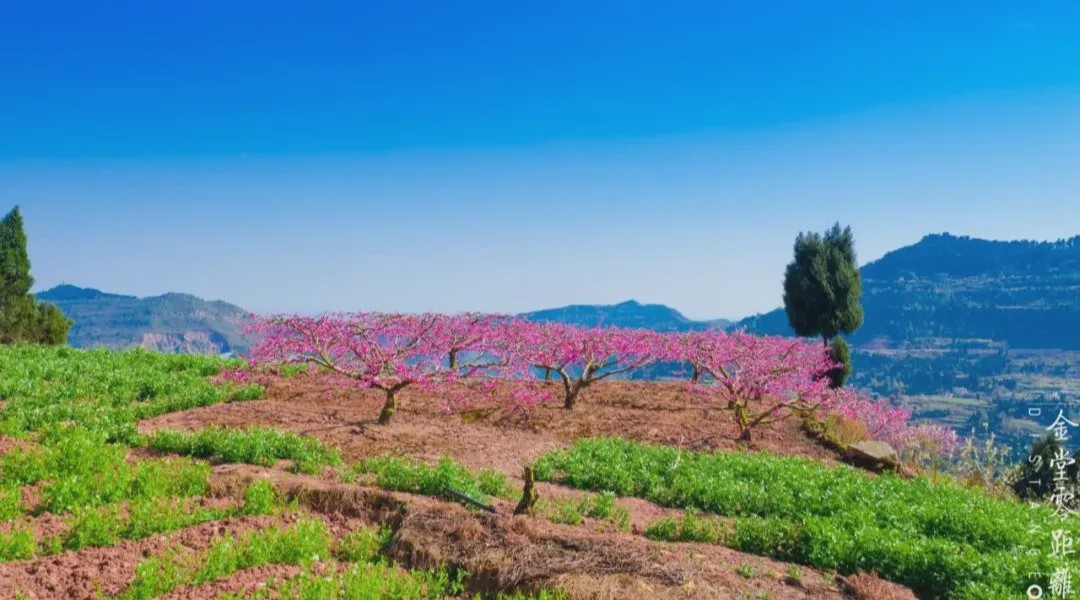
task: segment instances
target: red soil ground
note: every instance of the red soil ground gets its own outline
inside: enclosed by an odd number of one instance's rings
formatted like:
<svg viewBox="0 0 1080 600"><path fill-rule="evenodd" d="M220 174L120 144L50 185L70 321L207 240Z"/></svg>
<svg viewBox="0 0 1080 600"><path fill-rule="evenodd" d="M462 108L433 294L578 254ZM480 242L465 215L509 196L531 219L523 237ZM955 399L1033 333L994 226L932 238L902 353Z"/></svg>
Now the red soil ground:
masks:
<svg viewBox="0 0 1080 600"><path fill-rule="evenodd" d="M581 437L615 435L655 443L700 450L739 449L805 456L835 462L837 455L808 437L792 418L757 429L753 440L743 447L738 441L731 412L706 404L687 391L682 383L603 381L585 390L575 409L569 411L554 403L526 412L506 413L493 407L450 416L444 413L445 398L416 389L406 389L400 396L397 413L388 427L374 424L384 397L372 390L328 392L315 375L303 375L274 383L265 400L217 405L159 417L139 424L143 433L157 428L197 429L212 425L266 425L313 436L340 449L346 458L357 459L390 451L431 460L446 455L472 468L495 468L516 476L524 464L550 450L564 446Z"/></svg>
<svg viewBox="0 0 1080 600"><path fill-rule="evenodd" d="M388 553L403 564L416 567L450 564L473 573L474 592L557 586L573 598L812 599L913 600L912 592L869 576L845 580L804 567L798 580L787 577L790 565L715 545L653 542L638 534L651 520L675 512L635 498L618 500L631 511L632 532L619 534L607 523L587 519L581 526L558 525L541 518L509 516L514 503L496 498L497 515L476 512L439 500L340 483L332 473L311 477L243 465L215 466L213 485L217 503L236 496L253 477L268 477L306 512L318 514L337 532L352 529L359 523L385 522L396 531ZM378 393L361 391L327 393L317 376L305 375L273 383L265 400L220 405L165 415L139 424L143 433L158 428L197 429L213 425L270 426L313 436L338 448L349 461L391 451L430 461L446 455L472 468L494 468L516 478L525 463L583 436L613 435L694 449L736 449L801 455L828 462L837 461L836 455L803 433L795 422L787 421L759 429L748 446L739 445L730 412L703 404L678 383L603 382L586 391L572 412L552 404L527 413L506 414L490 408L457 415L444 415L442 398L415 389L403 392L392 424L383 427L373 423L383 399ZM133 581L135 566L145 557L172 547L204 549L215 536L283 522L283 518L260 517L206 524L165 536L103 548L0 564L0 598L13 597L15 589L34 599L85 598L118 593ZM224 593L258 589L269 577L287 577L297 569L278 566L246 571L208 586L178 588L168 598L208 599ZM64 530L55 517L44 516L30 521L38 536ZM537 486L542 497L579 496L580 492L549 484Z"/></svg>

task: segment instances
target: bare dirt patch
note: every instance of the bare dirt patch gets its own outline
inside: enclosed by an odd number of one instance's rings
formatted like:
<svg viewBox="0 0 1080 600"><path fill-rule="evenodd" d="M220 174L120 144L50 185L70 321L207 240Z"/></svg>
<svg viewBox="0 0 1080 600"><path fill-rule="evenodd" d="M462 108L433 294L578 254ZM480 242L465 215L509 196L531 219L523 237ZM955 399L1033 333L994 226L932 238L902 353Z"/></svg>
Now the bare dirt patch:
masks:
<svg viewBox="0 0 1080 600"><path fill-rule="evenodd" d="M173 413L139 423L143 433L158 428L198 429L214 425L237 426L270 426L313 436L340 449L346 458L355 459L390 452L431 460L447 455L472 468L494 468L514 477L520 475L522 465L553 449L563 447L581 437L617 435L638 440L699 450L738 449L804 456L835 462L838 455L802 432L794 418L759 428L750 444L740 445L730 411L700 402L682 383L611 381L600 382L587 389L575 409L568 411L555 402L527 412L508 412L494 408L480 408L467 413L447 415L443 409L449 401L443 396L409 388L402 393L393 423L382 427L374 422L384 398L372 390L330 391L316 375L304 375L274 382L265 400L217 405L179 413Z"/></svg>
<svg viewBox="0 0 1080 600"><path fill-rule="evenodd" d="M4 435L0 435L0 457L1 457L8 452L16 448L29 448L32 444L23 440Z"/></svg>

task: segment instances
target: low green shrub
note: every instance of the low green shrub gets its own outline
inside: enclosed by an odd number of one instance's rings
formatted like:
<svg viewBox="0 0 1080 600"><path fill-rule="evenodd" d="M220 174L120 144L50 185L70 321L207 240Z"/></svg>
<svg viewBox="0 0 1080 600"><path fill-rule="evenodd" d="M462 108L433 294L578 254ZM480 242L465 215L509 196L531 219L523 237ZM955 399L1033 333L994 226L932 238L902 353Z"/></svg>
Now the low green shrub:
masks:
<svg viewBox="0 0 1080 600"><path fill-rule="evenodd" d="M368 458L353 465L353 470L359 474L373 475L376 486L391 490L452 499L457 499L446 491L451 488L481 502L486 501L488 494L504 485L492 485L496 478L488 475L486 484L479 476L447 457L440 458L433 466L415 459L385 455Z"/></svg>
<svg viewBox="0 0 1080 600"><path fill-rule="evenodd" d="M28 529L22 528L14 528L0 533L0 562L12 560L21 560L33 558L35 555L36 546L32 532Z"/></svg>
<svg viewBox="0 0 1080 600"><path fill-rule="evenodd" d="M308 473L318 473L323 467L337 465L341 462L338 450L326 446L316 439L270 428L255 427L242 429L215 427L192 432L185 432L170 430L159 430L148 436L144 443L147 447L157 451L217 460L228 463L244 463L272 467L278 460L293 460L299 470Z"/></svg>
<svg viewBox="0 0 1080 600"><path fill-rule="evenodd" d="M624 507L617 505L615 493L605 492L597 495L587 494L577 500L566 498L541 499L537 507L537 511L556 524L580 525L585 517L608 521L614 524L619 531L628 531L630 527L630 520L629 511Z"/></svg>
<svg viewBox="0 0 1080 600"><path fill-rule="evenodd" d="M515 491L509 482L507 477L504 473L490 469L482 469L477 474L477 487L485 495L503 498L514 498Z"/></svg>
<svg viewBox="0 0 1080 600"><path fill-rule="evenodd" d="M334 555L338 560L345 562L377 562L382 548L388 544L394 532L386 526L377 528L366 528L355 531L338 538L333 549Z"/></svg>
<svg viewBox="0 0 1080 600"><path fill-rule="evenodd" d="M281 505L281 496L276 486L269 480L261 479L252 483L245 489L243 502L240 512L245 515L268 515L276 511Z"/></svg>
<svg viewBox="0 0 1080 600"><path fill-rule="evenodd" d="M330 556L331 535L322 521L305 519L285 528L268 528L247 533L237 538L230 536L218 539L208 549L193 555L182 555L175 551L146 559L136 567L136 578L120 597L124 600L145 600L165 594L182 585L199 585L211 582L242 570L268 564L309 565Z"/></svg>
<svg viewBox="0 0 1080 600"><path fill-rule="evenodd" d="M214 508L204 508L193 498L150 497L128 502L125 511L118 504L76 509L67 520L68 529L62 540L63 549L78 550L87 547L101 547L114 545L119 539L138 540L153 535L167 533L208 522L245 515L267 515L275 513L283 505L276 489L270 481L260 480L249 485L245 490L243 503L232 507Z"/></svg>
<svg viewBox="0 0 1080 600"><path fill-rule="evenodd" d="M49 472L46 462L46 453L40 446L24 446L11 449L0 458L0 484L21 486L22 485L31 485L47 477Z"/></svg>
<svg viewBox="0 0 1080 600"><path fill-rule="evenodd" d="M306 570L299 575L283 581L268 581L264 588L245 595L227 595L223 600L267 600L283 598L301 598L305 600L398 600L439 599L459 596L464 588L460 577L445 569L409 571L382 563L363 562L350 565L339 565L326 574L316 574Z"/></svg>
<svg viewBox="0 0 1080 600"><path fill-rule="evenodd" d="M572 525L578 525L582 523L584 517L581 504L577 501L565 498L557 498L545 501L541 501L539 509L542 514L545 514L550 521L557 524Z"/></svg>
<svg viewBox="0 0 1080 600"><path fill-rule="evenodd" d="M154 498L130 503L128 507L128 516L119 537L133 540L142 539L153 535L177 531L195 525L234 516L242 512L236 509L218 508L201 508L193 499Z"/></svg>
<svg viewBox="0 0 1080 600"><path fill-rule="evenodd" d="M6 522L14 519L23 514L24 510L21 499L21 491L20 487L12 485L0 485L0 522Z"/></svg>
<svg viewBox="0 0 1080 600"><path fill-rule="evenodd" d="M717 543L723 540L723 529L715 518L701 516L694 511L688 509L681 518L666 517L650 523L645 530L645 536L654 540L676 542L696 542Z"/></svg>
<svg viewBox="0 0 1080 600"><path fill-rule="evenodd" d="M95 508L79 508L74 511L68 522L70 528L64 536L63 543L64 547L71 550L77 550L87 547L102 547L115 545L119 538L124 525L120 517L120 509L116 504Z"/></svg>

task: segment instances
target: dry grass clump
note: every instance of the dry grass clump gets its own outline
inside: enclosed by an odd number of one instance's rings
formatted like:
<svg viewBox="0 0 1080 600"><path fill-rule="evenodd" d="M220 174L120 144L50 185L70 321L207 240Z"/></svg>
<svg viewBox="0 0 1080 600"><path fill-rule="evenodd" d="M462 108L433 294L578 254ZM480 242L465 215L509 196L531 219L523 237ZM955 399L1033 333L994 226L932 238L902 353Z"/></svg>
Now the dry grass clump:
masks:
<svg viewBox="0 0 1080 600"><path fill-rule="evenodd" d="M569 538L556 526L522 517L477 515L453 504L420 508L416 506L406 514L392 541L390 554L412 566L443 564L455 564L472 573L475 581L483 577L487 589L474 591L492 591L542 587L565 575L588 575L592 577L631 576L653 580L660 586L680 586L693 578L686 567L667 566L637 544L583 532Z"/></svg>
<svg viewBox="0 0 1080 600"><path fill-rule="evenodd" d="M861 572L843 579L844 589L856 600L917 600L916 596L908 589L885 581L877 577L875 573Z"/></svg>

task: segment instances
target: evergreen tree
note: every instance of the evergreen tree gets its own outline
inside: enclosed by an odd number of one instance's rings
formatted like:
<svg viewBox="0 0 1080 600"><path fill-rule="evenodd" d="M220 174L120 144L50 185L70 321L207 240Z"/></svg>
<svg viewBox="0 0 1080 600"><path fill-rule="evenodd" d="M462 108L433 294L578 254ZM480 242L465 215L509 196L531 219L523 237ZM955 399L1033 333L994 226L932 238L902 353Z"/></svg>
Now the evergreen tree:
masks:
<svg viewBox="0 0 1080 600"><path fill-rule="evenodd" d="M34 334L29 337L29 341L46 345L62 345L67 343L68 332L73 322L65 316L59 308L51 303L37 302Z"/></svg>
<svg viewBox="0 0 1080 600"><path fill-rule="evenodd" d="M861 304L861 277L858 270L853 237L850 227L841 228L837 222L822 235L815 232L799 233L795 241L793 261L786 268L784 282L784 304L790 325L799 336L821 336L824 345L829 346L831 341L830 355L843 365L829 374L833 387L840 387L851 373L850 349L845 341L833 342L841 334L851 334L863 323L863 310Z"/></svg>
<svg viewBox="0 0 1080 600"><path fill-rule="evenodd" d="M858 269L854 246L854 240L850 227L841 228L837 222L826 232L823 240L825 259L825 270L827 277L827 295L824 301L825 311L821 320L820 333L827 341L842 333L851 334L863 324L864 315L861 300L861 276Z"/></svg>
<svg viewBox="0 0 1080 600"><path fill-rule="evenodd" d="M16 205L0 222L0 308L15 299L28 295L33 284L33 280L30 274L30 264L27 249L27 239L25 234L23 220L19 209Z"/></svg>
<svg viewBox="0 0 1080 600"><path fill-rule="evenodd" d="M831 343L829 352L830 358L839 365L828 371L827 375L830 380L830 387L837 388L844 386L852 371L852 363L849 344L841 337L834 337Z"/></svg>
<svg viewBox="0 0 1080 600"><path fill-rule="evenodd" d="M7 344L24 342L56 345L66 343L68 330L72 324L57 307L44 303L39 303L30 292L33 282L30 272L30 263L27 250L27 239L20 210L16 206L0 222L0 343Z"/></svg>

